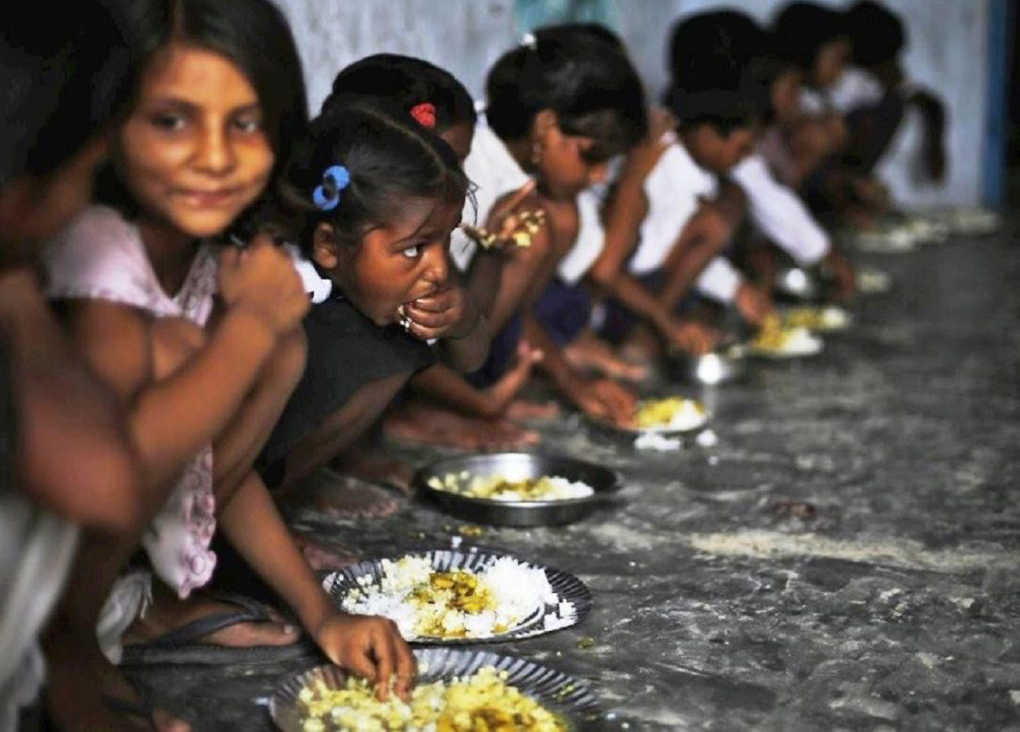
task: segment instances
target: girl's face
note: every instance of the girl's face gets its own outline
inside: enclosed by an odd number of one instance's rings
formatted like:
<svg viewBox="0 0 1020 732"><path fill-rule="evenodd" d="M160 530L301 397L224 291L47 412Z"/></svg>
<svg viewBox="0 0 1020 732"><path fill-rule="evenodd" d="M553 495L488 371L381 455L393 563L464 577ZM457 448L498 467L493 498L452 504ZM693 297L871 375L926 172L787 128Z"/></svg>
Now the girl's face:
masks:
<svg viewBox="0 0 1020 732"><path fill-rule="evenodd" d="M800 72L792 67L786 69L775 78L770 89L770 100L776 121L782 123L788 121L797 116L799 108L799 102L801 87Z"/></svg>
<svg viewBox="0 0 1020 732"><path fill-rule="evenodd" d="M584 156L597 144L593 138L564 134L556 124L551 124L536 132L533 144L537 143L535 150L537 161L535 165L544 192L554 199L566 199L574 197L583 190L606 179L609 161L591 162Z"/></svg>
<svg viewBox="0 0 1020 732"><path fill-rule="evenodd" d="M470 152L474 134L474 126L466 122L460 122L449 127L439 135L450 147L452 148L462 167Z"/></svg>
<svg viewBox="0 0 1020 732"><path fill-rule="evenodd" d="M463 201L439 203L431 199L416 199L401 206L402 217L391 225L370 230L356 247L337 243L327 247L321 244L322 229L316 232L314 255L317 263L331 273L346 295L358 309L377 325L384 326L399 320L398 308L415 300L429 295L446 285L449 271L448 250L450 235L461 219Z"/></svg>
<svg viewBox="0 0 1020 732"><path fill-rule="evenodd" d="M699 165L718 174L726 174L754 149L756 130L753 126L733 128L726 135L707 123L697 126L688 148L692 156Z"/></svg>
<svg viewBox="0 0 1020 732"><path fill-rule="evenodd" d="M849 42L844 38L839 38L822 46L816 56L813 70L814 82L817 87L822 88L829 86L837 80L843 72L850 50Z"/></svg>
<svg viewBox="0 0 1020 732"><path fill-rule="evenodd" d="M238 214L258 197L268 182L275 157L263 127L262 113L256 91L235 64L213 51L173 43L155 59L144 72L137 105L120 132L115 153L119 174L145 214L161 220L190 237L205 237L223 232Z"/></svg>

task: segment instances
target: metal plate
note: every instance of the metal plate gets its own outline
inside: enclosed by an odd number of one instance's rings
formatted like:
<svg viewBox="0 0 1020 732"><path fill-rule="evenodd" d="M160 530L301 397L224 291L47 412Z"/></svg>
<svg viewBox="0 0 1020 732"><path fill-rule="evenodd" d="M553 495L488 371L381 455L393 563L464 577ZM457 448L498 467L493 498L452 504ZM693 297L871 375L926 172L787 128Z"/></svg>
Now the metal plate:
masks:
<svg viewBox="0 0 1020 732"><path fill-rule="evenodd" d="M820 300L824 295L825 285L817 273L809 269L798 267L783 267L776 272L775 283L775 291L777 295L781 295L793 300L808 302L814 302Z"/></svg>
<svg viewBox="0 0 1020 732"><path fill-rule="evenodd" d="M631 443L640 436L650 433L656 434L666 438L689 436L694 435L708 428L711 420L711 414L706 411L703 421L698 425L684 429L650 428L644 429L620 427L607 421L589 417L585 418L597 429L608 434L622 438ZM671 395L687 399L692 398L681 395Z"/></svg>
<svg viewBox="0 0 1020 732"><path fill-rule="evenodd" d="M799 315L799 311L811 311L811 316L816 322L803 326L813 333L834 333L848 330L853 324L854 320L852 314L844 308L836 305L800 305L780 309L780 316L784 327L795 327L799 323L791 323L791 319Z"/></svg>
<svg viewBox="0 0 1020 732"><path fill-rule="evenodd" d="M778 361L817 356L824 350L824 343L820 337L816 335L813 336L815 340L810 348L801 348L781 350L772 350L760 349L748 344L747 349L747 355L759 358Z"/></svg>
<svg viewBox="0 0 1020 732"><path fill-rule="evenodd" d="M506 683L513 686L565 720L572 731L599 729L601 710L597 697L586 682L525 659L497 654L488 651L456 648L424 648L413 651L420 669L426 669L417 677L420 682L428 683L473 674L482 667L491 666L508 673ZM276 690L269 703L269 712L275 724L285 732L302 732L302 707L298 699L301 689L319 680L331 689L344 687L347 674L337 666L320 666L289 679Z"/></svg>
<svg viewBox="0 0 1020 732"><path fill-rule="evenodd" d="M445 512L476 523L522 527L566 524L582 519L608 500L620 488L617 473L607 468L568 457L538 453L514 452L510 453L492 453L444 459L418 470L414 476L412 483L422 494L436 501ZM465 472L482 477L499 476L514 480L547 476L560 476L571 481L582 481L594 489L594 495L579 498L558 500L509 502L463 496L428 486L429 479L435 477L440 479L449 474L458 474Z"/></svg>
<svg viewBox="0 0 1020 732"><path fill-rule="evenodd" d="M741 347L736 346L724 351L712 352L698 356L679 353L672 353L665 358L664 369L670 378L703 385L716 385L737 381L746 374L747 366Z"/></svg>
<svg viewBox="0 0 1020 732"><path fill-rule="evenodd" d="M551 629L544 628L543 619L546 613L555 609L555 604L539 608L514 628L504 633L484 638L454 638L414 637L405 639L412 643L443 645L458 645L503 642L539 636L581 623L588 614L593 606L591 593L581 580L569 573L533 562L523 562L529 566L543 570L559 601L570 601L576 613L573 622ZM365 588L357 579L365 575L372 577L372 584L377 584L383 573L382 559L359 562L327 575L322 585L341 609L344 599L351 590ZM485 569L498 558L511 555L481 551L472 548L466 551L442 549L407 553L416 556L424 556L429 559L434 570L445 571L460 569L477 572ZM395 561L406 554L388 558Z"/></svg>

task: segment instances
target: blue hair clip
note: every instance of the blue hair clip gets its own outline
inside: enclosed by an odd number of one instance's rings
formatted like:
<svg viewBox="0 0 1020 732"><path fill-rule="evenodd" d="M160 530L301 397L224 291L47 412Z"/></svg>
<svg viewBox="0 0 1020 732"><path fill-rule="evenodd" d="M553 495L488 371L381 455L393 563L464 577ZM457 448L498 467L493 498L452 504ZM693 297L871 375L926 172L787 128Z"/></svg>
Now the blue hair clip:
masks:
<svg viewBox="0 0 1020 732"><path fill-rule="evenodd" d="M313 203L321 210L328 211L335 209L339 205L341 192L350 182L350 175L348 169L341 165L334 165L327 168L323 174L322 183L314 189L312 196Z"/></svg>

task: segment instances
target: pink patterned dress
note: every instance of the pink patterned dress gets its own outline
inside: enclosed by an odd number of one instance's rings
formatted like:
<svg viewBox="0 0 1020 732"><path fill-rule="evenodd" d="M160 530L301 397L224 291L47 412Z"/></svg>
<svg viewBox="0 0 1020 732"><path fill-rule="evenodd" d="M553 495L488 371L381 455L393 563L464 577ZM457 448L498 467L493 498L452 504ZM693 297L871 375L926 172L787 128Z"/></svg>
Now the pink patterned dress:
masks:
<svg viewBox="0 0 1020 732"><path fill-rule="evenodd" d="M47 249L46 261L49 278L48 295L54 299L99 299L135 307L154 318L173 317L185 318L203 327L210 314L216 289L216 260L214 248L206 243L200 246L181 290L172 297L164 292L148 258L138 228L109 207L93 206L86 209ZM215 502L212 487L212 445L207 445L187 464L170 497L145 532L143 543L155 573L183 599L210 580L217 557L209 548L215 529Z"/></svg>

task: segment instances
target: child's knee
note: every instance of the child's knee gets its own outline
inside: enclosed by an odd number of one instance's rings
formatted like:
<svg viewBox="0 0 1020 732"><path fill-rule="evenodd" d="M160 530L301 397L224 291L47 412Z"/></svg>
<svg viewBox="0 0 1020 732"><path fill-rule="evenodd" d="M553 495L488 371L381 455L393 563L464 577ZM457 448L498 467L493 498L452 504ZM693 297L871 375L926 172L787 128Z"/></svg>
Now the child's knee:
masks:
<svg viewBox="0 0 1020 732"><path fill-rule="evenodd" d="M206 335L202 328L193 322L182 318L169 317L157 319L152 326L152 347L154 375L157 380L164 378L175 372L206 344Z"/></svg>

